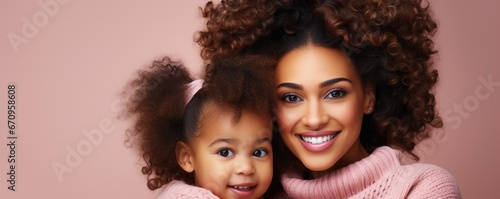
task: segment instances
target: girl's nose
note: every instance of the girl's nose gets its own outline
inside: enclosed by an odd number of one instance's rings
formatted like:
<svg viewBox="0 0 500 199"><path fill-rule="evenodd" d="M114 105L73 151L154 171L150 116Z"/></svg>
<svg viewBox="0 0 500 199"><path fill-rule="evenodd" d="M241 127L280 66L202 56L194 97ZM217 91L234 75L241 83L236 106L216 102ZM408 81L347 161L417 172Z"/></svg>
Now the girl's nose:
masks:
<svg viewBox="0 0 500 199"><path fill-rule="evenodd" d="M237 174L246 175L251 175L255 173L255 168L251 159L251 157L247 157L243 158L239 159L241 160L236 160L238 161L237 164L236 172Z"/></svg>

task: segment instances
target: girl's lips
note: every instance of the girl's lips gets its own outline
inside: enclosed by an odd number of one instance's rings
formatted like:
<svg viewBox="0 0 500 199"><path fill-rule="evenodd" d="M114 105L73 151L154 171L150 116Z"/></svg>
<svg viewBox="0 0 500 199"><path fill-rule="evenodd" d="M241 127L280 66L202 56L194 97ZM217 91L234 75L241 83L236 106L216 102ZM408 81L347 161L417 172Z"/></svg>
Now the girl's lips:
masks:
<svg viewBox="0 0 500 199"><path fill-rule="evenodd" d="M320 152L325 150L329 148L334 142L336 137L341 131L317 131L313 132L308 132L300 134L296 134L299 139L301 144L308 150L314 152Z"/></svg>
<svg viewBox="0 0 500 199"><path fill-rule="evenodd" d="M233 192L234 193L239 197L247 197L251 196L256 186L256 185L243 184L241 185L236 185L228 186Z"/></svg>

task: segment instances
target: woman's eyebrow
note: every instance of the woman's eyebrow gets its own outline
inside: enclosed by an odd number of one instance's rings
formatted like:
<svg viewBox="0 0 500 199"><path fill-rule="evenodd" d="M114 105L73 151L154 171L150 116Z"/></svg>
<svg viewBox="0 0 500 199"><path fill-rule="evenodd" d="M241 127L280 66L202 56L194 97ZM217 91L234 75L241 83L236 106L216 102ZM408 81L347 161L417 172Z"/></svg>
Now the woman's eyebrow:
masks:
<svg viewBox="0 0 500 199"><path fill-rule="evenodd" d="M328 80L325 81L321 83L319 87L321 88L324 87L337 83L342 81L346 81L352 84L352 81L350 79L341 77L342 78L336 78Z"/></svg>
<svg viewBox="0 0 500 199"><path fill-rule="evenodd" d="M352 84L352 82L350 79L341 77L342 78L336 78L328 80L325 81L321 83L319 87L325 87L342 81L346 81ZM299 84L286 82L278 85L277 88L283 87L287 87L288 88L302 90L303 88L303 86Z"/></svg>
<svg viewBox="0 0 500 199"><path fill-rule="evenodd" d="M285 82L286 83L282 83L277 86L277 88L284 87L285 87L293 89L297 89L302 90L303 88L302 86L298 84Z"/></svg>

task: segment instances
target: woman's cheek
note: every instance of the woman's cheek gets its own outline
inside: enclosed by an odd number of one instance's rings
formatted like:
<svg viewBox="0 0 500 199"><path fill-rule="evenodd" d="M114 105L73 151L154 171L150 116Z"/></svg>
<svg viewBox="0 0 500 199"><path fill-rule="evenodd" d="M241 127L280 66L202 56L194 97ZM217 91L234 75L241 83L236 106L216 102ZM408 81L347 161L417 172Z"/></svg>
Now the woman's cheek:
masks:
<svg viewBox="0 0 500 199"><path fill-rule="evenodd" d="M361 103L355 103L353 102L343 107L342 114L343 117L341 118L343 121L343 123L351 125L360 125L362 121L363 115L363 104Z"/></svg>
<svg viewBox="0 0 500 199"><path fill-rule="evenodd" d="M293 127L293 124L295 124L298 117L299 118L300 118L299 114L292 112L294 111L287 110L283 108L278 108L277 113L277 119L278 125L280 129L281 133L286 133L290 131Z"/></svg>

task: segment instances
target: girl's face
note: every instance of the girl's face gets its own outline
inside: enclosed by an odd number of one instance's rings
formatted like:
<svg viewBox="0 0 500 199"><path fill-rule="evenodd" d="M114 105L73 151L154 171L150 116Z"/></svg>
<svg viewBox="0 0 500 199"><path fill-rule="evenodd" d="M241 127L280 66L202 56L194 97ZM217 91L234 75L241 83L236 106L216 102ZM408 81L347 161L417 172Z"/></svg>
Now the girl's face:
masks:
<svg viewBox="0 0 500 199"><path fill-rule="evenodd" d="M250 111L243 110L241 117L237 122L234 119L234 111L228 108L222 109L213 103L208 103L204 109L202 114L199 135L192 140L189 145L189 160L195 175L196 184L201 187L208 189L221 198L227 199L232 198L257 198L263 195L270 185L273 173L273 157L271 141L272 135L272 125L270 118L260 116Z"/></svg>
<svg viewBox="0 0 500 199"><path fill-rule="evenodd" d="M281 58L277 66L275 80L277 91L277 99L276 112L281 135L285 143L292 152L311 172L313 177L318 177L326 172L342 167L366 157L368 153L361 145L359 138L364 113L370 113L374 99L372 91L365 93L361 82L354 67L341 51L323 47L310 45L305 47L292 50Z"/></svg>

